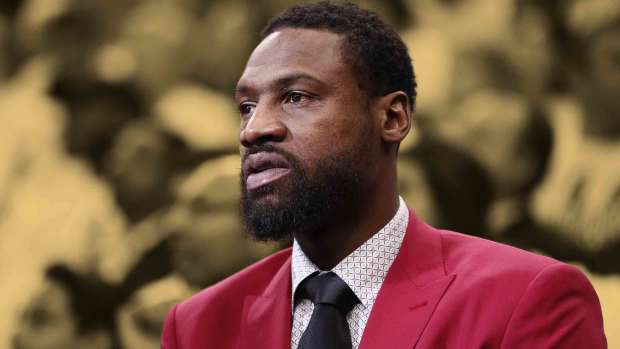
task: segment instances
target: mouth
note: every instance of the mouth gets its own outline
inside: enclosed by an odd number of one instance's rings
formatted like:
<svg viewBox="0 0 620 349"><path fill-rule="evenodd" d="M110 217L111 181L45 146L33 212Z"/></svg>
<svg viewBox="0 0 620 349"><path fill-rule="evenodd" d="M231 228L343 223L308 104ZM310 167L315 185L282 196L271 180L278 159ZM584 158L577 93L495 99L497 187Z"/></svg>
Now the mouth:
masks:
<svg viewBox="0 0 620 349"><path fill-rule="evenodd" d="M246 190L251 191L257 190L259 188L274 182L290 173L291 170L286 159L277 153L270 153L262 152L260 153L252 154L248 156L243 165L243 171L245 175Z"/></svg>

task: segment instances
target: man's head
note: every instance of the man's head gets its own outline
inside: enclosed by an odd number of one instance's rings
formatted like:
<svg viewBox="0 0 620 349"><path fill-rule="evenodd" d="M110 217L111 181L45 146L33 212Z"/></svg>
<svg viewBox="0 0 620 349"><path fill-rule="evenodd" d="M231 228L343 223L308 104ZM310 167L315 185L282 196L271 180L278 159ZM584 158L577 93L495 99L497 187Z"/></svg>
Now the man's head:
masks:
<svg viewBox="0 0 620 349"><path fill-rule="evenodd" d="M415 97L415 80L407 48L396 33L374 14L349 4L322 3L292 7L273 19L263 31L263 39L253 52L238 83L236 94L241 118L240 149L242 157L242 211L248 231L258 239L279 239L294 233L314 233L338 222L345 223L363 210L379 191L395 186L396 156L399 144L408 133Z"/></svg>
<svg viewBox="0 0 620 349"><path fill-rule="evenodd" d="M414 108L416 93L416 82L407 48L397 33L374 13L360 8L352 4L336 4L328 2L321 2L317 4L295 6L290 8L270 21L262 32L263 40L273 33L286 28L314 29L328 31L339 35L342 59L351 66L361 88L370 98L381 96L394 91L402 91L407 94L411 103L410 107Z"/></svg>

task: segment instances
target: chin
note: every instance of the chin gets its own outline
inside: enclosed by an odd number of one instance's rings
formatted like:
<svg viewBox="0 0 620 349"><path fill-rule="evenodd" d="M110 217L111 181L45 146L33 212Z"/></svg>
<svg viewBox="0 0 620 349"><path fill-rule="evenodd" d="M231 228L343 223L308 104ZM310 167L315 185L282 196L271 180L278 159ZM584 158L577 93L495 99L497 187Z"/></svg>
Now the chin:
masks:
<svg viewBox="0 0 620 349"><path fill-rule="evenodd" d="M274 188L262 187L251 192L243 193L241 203L241 211L246 233L256 240L263 241L279 241L289 239L296 228L294 214L291 210L295 205L292 202L293 198L280 192Z"/></svg>

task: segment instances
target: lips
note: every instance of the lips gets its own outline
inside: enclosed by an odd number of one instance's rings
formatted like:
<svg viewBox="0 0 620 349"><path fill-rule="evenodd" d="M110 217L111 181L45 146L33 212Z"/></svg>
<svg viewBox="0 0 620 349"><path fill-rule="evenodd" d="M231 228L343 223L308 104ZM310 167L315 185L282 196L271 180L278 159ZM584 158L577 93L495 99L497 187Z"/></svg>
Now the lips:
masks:
<svg viewBox="0 0 620 349"><path fill-rule="evenodd" d="M287 175L290 171L290 167L288 161L282 156L276 153L270 152L259 152L261 153L252 154L247 157L243 164L243 170L246 180L246 189L249 191L255 190L265 185L273 182Z"/></svg>

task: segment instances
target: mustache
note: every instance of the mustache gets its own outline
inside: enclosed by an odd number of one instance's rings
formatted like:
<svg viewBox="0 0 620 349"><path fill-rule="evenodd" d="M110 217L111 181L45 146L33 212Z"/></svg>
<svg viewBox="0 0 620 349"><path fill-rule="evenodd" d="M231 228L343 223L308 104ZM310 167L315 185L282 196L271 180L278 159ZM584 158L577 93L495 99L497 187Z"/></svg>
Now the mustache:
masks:
<svg viewBox="0 0 620 349"><path fill-rule="evenodd" d="M291 153L273 145L269 144L260 144L262 145L257 145L246 148L246 150L243 154L241 160L242 164L246 162L247 157L253 154L264 152L269 153L275 153L280 155L285 158L294 169L299 169L300 167L298 159Z"/></svg>

